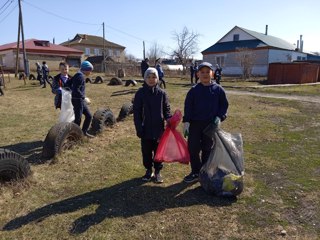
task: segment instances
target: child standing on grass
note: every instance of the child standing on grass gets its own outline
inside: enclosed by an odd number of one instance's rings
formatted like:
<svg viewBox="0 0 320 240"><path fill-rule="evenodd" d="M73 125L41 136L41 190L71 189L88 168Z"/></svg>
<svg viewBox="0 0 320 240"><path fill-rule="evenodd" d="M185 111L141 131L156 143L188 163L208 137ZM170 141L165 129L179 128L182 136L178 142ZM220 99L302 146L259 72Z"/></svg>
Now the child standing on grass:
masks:
<svg viewBox="0 0 320 240"><path fill-rule="evenodd" d="M199 172L203 164L208 160L213 143L213 140L203 132L208 125L213 124L218 127L221 121L225 120L227 115L228 103L224 89L222 87L211 80L213 76L213 68L211 64L207 62L204 62L199 65L197 74L199 78L200 82L191 88L187 94L185 101L183 123L184 121L184 134L186 138L188 135L188 147L190 155L191 169L191 173L184 178L185 182L189 183L198 181ZM200 157L200 151L201 153L201 160Z"/></svg>
<svg viewBox="0 0 320 240"><path fill-rule="evenodd" d="M52 93L56 95L54 99L54 104L56 109L61 107L62 96L61 89L64 88L68 89L68 87L71 91L71 80L70 82L71 76L68 74L69 70L69 66L67 63L63 62L62 61L59 65L59 67L60 73L54 77L52 85Z"/></svg>
<svg viewBox="0 0 320 240"><path fill-rule="evenodd" d="M92 114L91 114L86 102L85 97L86 99L85 88L85 77L90 75L93 70L93 65L88 61L83 61L81 64L80 69L72 78L71 80L72 84L72 102L74 109L75 118L74 123L75 123L80 126L82 114L85 115L85 119L83 123L82 130L84 135L90 138L93 138L94 136L88 133L88 130L92 120Z"/></svg>
<svg viewBox="0 0 320 240"><path fill-rule="evenodd" d="M160 171L163 167L162 163L153 161L158 146L159 140L164 130L164 120L167 120L171 117L169 101L166 92L159 87L159 79L157 70L154 68L148 68L144 75L144 85L136 92L133 103L134 121L137 136L141 139L141 148L143 160L143 164L146 169L146 173L142 178L143 181L149 181L154 177L155 183L162 183L163 181ZM155 171L153 175L152 167L154 167Z"/></svg>

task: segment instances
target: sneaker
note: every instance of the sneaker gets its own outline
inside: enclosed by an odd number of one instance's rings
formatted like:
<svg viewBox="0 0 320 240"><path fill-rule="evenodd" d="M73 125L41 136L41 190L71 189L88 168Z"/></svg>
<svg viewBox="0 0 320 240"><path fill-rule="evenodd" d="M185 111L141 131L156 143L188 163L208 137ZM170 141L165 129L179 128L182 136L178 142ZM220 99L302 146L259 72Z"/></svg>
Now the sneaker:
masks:
<svg viewBox="0 0 320 240"><path fill-rule="evenodd" d="M156 183L163 183L164 181L160 173L161 172L159 172L155 174L154 181Z"/></svg>
<svg viewBox="0 0 320 240"><path fill-rule="evenodd" d="M191 172L190 174L184 177L183 181L187 183L190 183L197 182L199 178L199 174L195 174Z"/></svg>
<svg viewBox="0 0 320 240"><path fill-rule="evenodd" d="M85 136L89 138L95 138L95 136L90 134L87 132L85 132L84 135Z"/></svg>
<svg viewBox="0 0 320 240"><path fill-rule="evenodd" d="M152 179L153 175L153 174L152 170L146 170L146 172L144 176L142 178L143 181L150 181Z"/></svg>

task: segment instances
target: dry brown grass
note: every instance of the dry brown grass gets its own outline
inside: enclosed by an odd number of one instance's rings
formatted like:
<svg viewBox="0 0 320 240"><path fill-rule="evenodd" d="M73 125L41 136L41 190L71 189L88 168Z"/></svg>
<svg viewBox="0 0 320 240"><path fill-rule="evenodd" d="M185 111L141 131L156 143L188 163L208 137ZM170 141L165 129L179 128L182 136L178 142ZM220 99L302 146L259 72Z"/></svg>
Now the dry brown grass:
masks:
<svg viewBox="0 0 320 240"><path fill-rule="evenodd" d="M16 79L7 85L6 97L0 97L0 130L1 134L0 145L19 151L32 165L33 175L25 181L0 186L0 225L3 229L0 233L0 239L284 239L318 239L320 232L320 208L318 200L320 196L319 162L320 110L315 104L235 95L229 96L230 106L229 117L221 126L229 132L241 132L244 140L245 164L245 189L238 199L222 199L207 195L198 184L189 185L181 182L183 176L189 172L189 166L174 164L167 164L162 172L166 182L161 185L140 182L140 177L145 172L142 166L139 140L135 135L132 116L110 128L94 139L87 139L81 144L59 156L54 164L50 162L41 162L40 156L42 143L49 129L58 120L58 113L53 106L53 96L48 88L42 89L32 81L25 86ZM110 107L117 117L123 103L132 99L134 90L139 87L109 86L105 84L88 84L86 93L92 100L90 107L92 113L101 106ZM189 88L187 79L169 79L168 92L173 110L177 108L182 109L185 95ZM281 237L281 230L286 230L287 236Z"/></svg>

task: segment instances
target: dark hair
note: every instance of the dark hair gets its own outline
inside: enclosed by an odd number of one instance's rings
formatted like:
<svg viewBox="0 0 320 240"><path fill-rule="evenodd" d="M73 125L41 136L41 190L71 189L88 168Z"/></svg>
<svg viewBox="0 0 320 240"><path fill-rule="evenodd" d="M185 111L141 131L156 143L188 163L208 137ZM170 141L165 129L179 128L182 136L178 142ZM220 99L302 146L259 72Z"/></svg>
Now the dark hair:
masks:
<svg viewBox="0 0 320 240"><path fill-rule="evenodd" d="M69 66L69 64L65 62L60 62L59 65L59 69L61 66L65 67Z"/></svg>
<svg viewBox="0 0 320 240"><path fill-rule="evenodd" d="M46 64L46 61L43 61L42 64Z"/></svg>

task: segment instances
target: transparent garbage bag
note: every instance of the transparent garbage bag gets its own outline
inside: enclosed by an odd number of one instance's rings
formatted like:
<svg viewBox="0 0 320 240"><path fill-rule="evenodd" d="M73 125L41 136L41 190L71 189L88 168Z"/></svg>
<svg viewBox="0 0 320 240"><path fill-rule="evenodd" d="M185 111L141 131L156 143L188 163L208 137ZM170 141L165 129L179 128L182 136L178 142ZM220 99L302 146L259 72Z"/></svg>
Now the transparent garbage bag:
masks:
<svg viewBox="0 0 320 240"><path fill-rule="evenodd" d="M75 118L74 113L73 107L71 99L72 99L71 93L72 92L64 89L61 89L62 97L61 105L61 109L59 117L59 122L73 122Z"/></svg>
<svg viewBox="0 0 320 240"><path fill-rule="evenodd" d="M238 195L242 192L243 188L244 165L243 150L243 143L241 133L233 134L223 131L221 128L215 127L211 123L203 132L214 139L214 144L207 162L201 168L199 177L201 186L203 187L206 192L221 196L234 196Z"/></svg>

